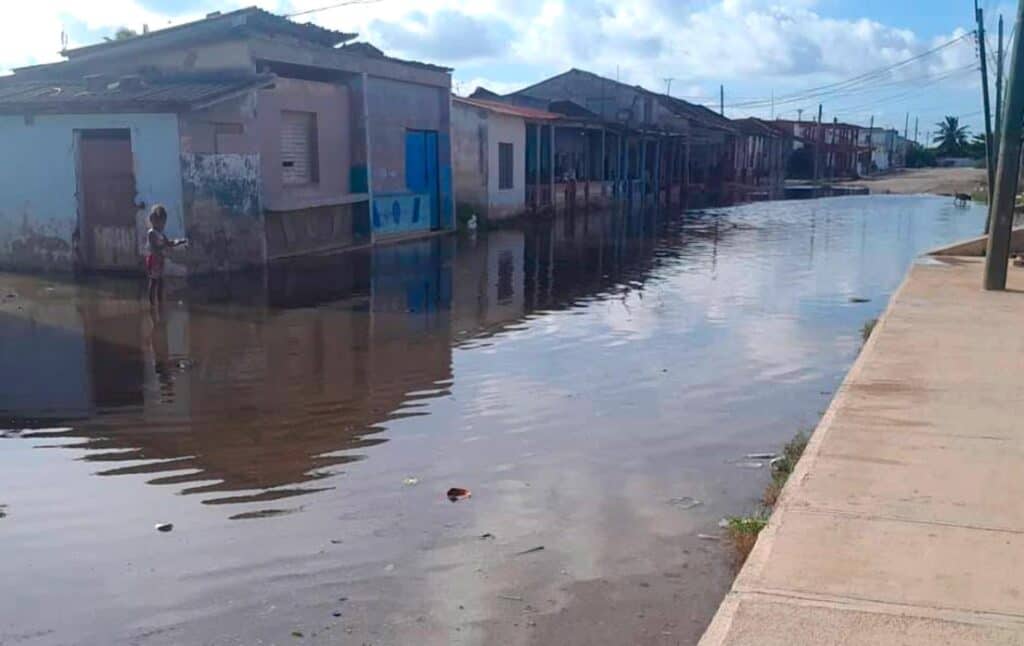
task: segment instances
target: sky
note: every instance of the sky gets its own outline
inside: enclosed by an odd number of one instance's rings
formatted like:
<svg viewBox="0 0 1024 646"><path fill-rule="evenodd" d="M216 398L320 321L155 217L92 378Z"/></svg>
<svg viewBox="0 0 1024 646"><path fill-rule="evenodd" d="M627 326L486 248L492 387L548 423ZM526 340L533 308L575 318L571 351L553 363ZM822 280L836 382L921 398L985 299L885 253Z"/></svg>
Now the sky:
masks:
<svg viewBox="0 0 1024 646"><path fill-rule="evenodd" d="M975 132L982 130L981 87L974 41L973 0L370 0L365 4L340 7L295 18L354 33L394 56L452 66L454 91L466 95L480 85L499 92L511 92L575 66L718 108L720 86L724 86L726 115L811 119L821 102L824 118L859 123L903 129L909 113L909 135L917 119L921 141L944 115L956 115ZM60 60L62 33L71 47L97 42L124 26L140 31L145 24L152 30L198 18L213 10L225 11L254 4L278 13L291 13L331 5L339 0L91 0L38 0L21 3L11 3L0 26L0 74L22 65ZM996 15L1005 14L1009 36L1015 16L1013 3L981 0L991 32L987 37L994 55ZM934 53L866 80L809 93L910 59L958 38L962 39Z"/></svg>

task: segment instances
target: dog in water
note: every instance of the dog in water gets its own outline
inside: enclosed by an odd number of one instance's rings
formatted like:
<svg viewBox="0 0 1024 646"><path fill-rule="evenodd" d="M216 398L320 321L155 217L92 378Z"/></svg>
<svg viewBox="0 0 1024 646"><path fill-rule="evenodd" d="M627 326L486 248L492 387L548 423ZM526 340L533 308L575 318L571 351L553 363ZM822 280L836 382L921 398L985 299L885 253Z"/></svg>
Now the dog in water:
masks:
<svg viewBox="0 0 1024 646"><path fill-rule="evenodd" d="M970 194L962 193L956 193L954 196L954 202L956 206L965 207L972 201L972 197Z"/></svg>

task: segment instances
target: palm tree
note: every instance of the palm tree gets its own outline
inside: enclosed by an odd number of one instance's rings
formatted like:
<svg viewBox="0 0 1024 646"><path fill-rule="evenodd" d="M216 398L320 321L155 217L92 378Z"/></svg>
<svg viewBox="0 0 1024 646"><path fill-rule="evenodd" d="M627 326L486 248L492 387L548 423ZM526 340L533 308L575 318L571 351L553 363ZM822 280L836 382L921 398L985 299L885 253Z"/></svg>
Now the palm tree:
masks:
<svg viewBox="0 0 1024 646"><path fill-rule="evenodd" d="M933 142L939 144L937 147L937 153L941 155L956 156L963 156L967 143L967 138L969 131L968 126L960 126L958 117L952 116L946 116L944 121L937 123L938 133L934 137Z"/></svg>

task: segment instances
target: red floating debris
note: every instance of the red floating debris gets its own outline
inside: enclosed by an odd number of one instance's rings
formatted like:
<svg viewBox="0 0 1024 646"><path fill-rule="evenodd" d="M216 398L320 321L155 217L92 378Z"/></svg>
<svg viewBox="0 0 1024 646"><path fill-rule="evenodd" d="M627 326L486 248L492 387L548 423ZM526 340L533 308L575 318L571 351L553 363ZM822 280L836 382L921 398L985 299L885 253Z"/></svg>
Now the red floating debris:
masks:
<svg viewBox="0 0 1024 646"><path fill-rule="evenodd" d="M463 499L471 497L471 493L468 489L462 488L453 487L448 490L447 495L448 499L452 502L456 502Z"/></svg>

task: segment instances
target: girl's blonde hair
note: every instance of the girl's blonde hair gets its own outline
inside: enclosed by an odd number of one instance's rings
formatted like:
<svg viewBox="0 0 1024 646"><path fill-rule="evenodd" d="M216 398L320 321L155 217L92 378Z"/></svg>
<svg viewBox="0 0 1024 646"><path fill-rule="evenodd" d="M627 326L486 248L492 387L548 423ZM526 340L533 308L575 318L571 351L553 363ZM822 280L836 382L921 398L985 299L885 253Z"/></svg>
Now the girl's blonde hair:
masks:
<svg viewBox="0 0 1024 646"><path fill-rule="evenodd" d="M157 204L152 207L149 216L149 220L152 225L159 220L166 222L168 216L166 209L163 205Z"/></svg>

